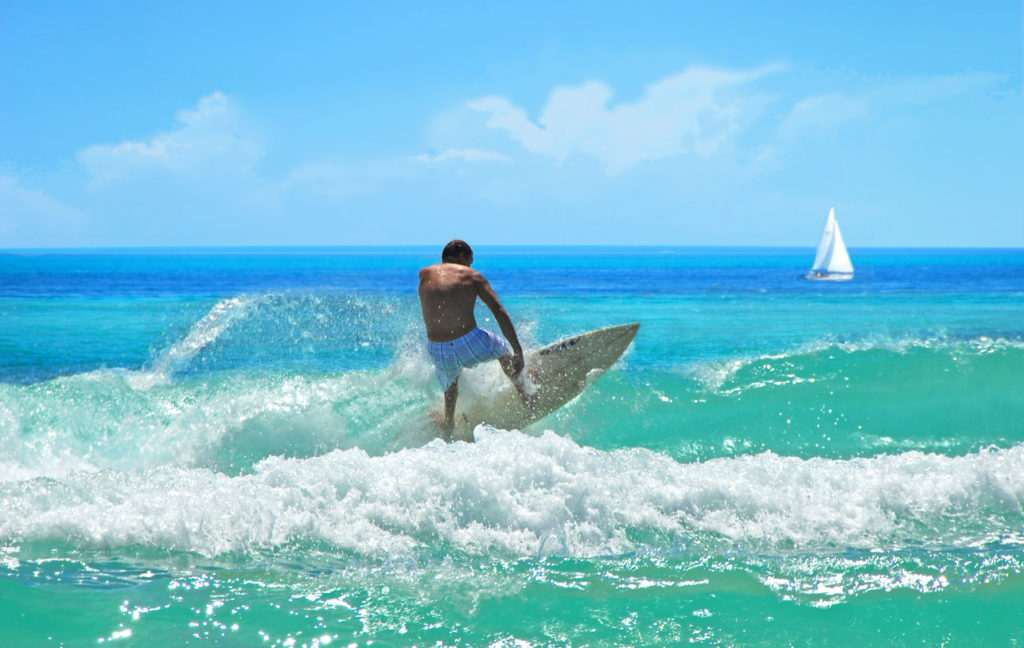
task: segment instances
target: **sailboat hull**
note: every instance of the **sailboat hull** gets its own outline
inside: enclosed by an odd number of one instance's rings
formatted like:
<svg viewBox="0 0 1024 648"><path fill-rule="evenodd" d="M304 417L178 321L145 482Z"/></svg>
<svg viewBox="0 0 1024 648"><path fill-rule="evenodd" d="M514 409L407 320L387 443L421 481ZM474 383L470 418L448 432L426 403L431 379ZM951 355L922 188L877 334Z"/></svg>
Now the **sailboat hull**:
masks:
<svg viewBox="0 0 1024 648"><path fill-rule="evenodd" d="M820 275L810 272L804 275L805 278L810 280L829 281L845 281L853 279L853 273L837 273Z"/></svg>

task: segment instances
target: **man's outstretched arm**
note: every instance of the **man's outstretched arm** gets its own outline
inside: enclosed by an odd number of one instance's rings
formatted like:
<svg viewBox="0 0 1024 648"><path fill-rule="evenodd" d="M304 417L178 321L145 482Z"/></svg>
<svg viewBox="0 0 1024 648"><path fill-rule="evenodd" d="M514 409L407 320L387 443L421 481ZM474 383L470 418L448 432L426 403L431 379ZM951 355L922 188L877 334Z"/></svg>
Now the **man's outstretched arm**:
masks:
<svg viewBox="0 0 1024 648"><path fill-rule="evenodd" d="M483 275L479 275L477 287L477 293L480 298L490 310L494 316L504 337L510 344L516 357L515 362L516 374L522 369L524 362L523 351L519 341L512 321L487 279Z"/></svg>

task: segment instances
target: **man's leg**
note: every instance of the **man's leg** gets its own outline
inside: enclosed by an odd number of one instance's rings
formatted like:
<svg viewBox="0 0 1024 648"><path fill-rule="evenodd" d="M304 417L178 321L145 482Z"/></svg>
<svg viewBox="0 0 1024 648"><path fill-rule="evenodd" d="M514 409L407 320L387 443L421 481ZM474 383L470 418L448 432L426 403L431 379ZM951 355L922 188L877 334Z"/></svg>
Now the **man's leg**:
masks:
<svg viewBox="0 0 1024 648"><path fill-rule="evenodd" d="M458 378L457 376L450 386L444 393L444 397L445 419L443 428L443 437L446 442L451 442L454 428L454 416L458 392Z"/></svg>

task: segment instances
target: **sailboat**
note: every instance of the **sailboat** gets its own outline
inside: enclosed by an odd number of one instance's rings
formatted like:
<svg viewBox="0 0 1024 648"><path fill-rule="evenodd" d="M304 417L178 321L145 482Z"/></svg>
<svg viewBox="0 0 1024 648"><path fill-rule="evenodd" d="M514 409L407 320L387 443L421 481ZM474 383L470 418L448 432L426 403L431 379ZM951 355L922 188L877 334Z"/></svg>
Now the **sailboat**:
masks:
<svg viewBox="0 0 1024 648"><path fill-rule="evenodd" d="M845 245L837 222L835 218L835 209L833 205L830 209L818 247L814 263L810 271L805 275L806 279L839 281L852 279L854 271L853 266Z"/></svg>

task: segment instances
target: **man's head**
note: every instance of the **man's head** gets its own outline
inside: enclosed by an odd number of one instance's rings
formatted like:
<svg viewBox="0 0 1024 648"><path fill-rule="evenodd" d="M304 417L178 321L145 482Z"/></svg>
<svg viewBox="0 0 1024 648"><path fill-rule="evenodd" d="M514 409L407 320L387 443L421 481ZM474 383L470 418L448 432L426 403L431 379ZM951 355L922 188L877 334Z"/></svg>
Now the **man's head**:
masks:
<svg viewBox="0 0 1024 648"><path fill-rule="evenodd" d="M456 263L468 266L472 264L473 260L473 252L469 244L462 240L458 239L454 239L445 246L442 252L442 262Z"/></svg>

